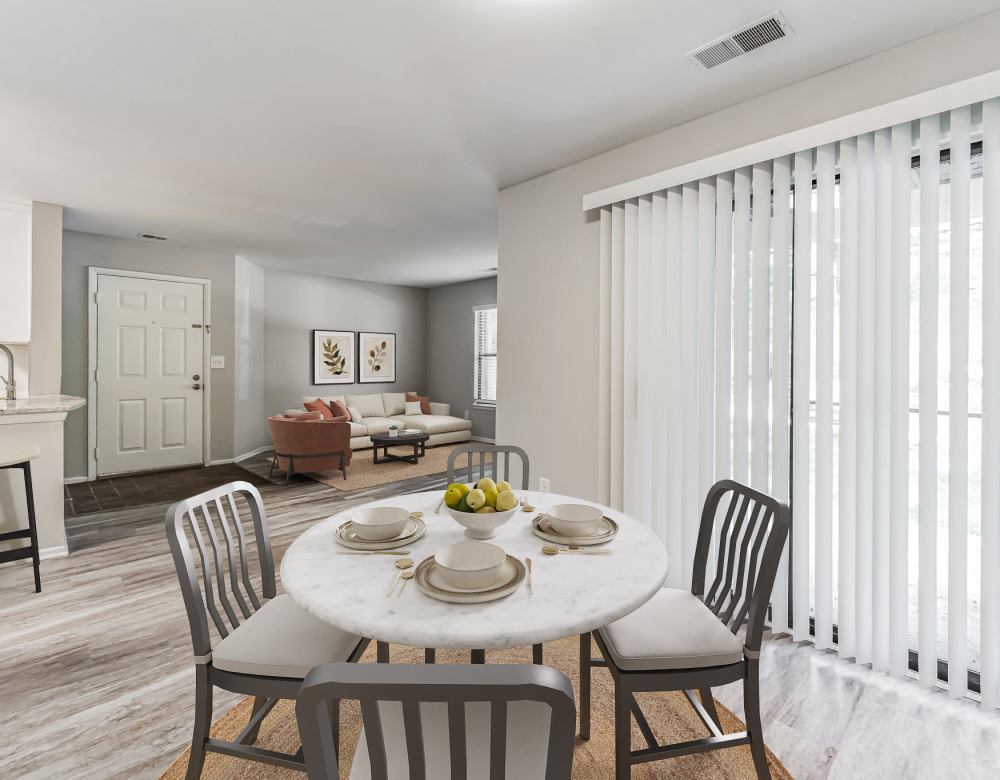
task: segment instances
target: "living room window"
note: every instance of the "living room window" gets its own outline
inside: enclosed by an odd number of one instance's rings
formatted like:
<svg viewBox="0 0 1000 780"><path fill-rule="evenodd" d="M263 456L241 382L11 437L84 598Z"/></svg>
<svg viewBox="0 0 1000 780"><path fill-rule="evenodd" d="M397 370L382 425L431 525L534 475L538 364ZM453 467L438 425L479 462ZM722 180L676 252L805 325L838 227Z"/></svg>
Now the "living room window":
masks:
<svg viewBox="0 0 1000 780"><path fill-rule="evenodd" d="M493 304L474 307L474 403L478 405L495 406L496 402L497 358L497 306Z"/></svg>

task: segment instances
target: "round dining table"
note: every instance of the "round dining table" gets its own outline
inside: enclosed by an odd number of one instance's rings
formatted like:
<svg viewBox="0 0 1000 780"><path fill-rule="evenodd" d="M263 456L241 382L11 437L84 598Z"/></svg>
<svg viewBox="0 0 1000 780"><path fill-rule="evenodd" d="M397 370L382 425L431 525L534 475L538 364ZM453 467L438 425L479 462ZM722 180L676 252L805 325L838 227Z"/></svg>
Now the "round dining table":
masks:
<svg viewBox="0 0 1000 780"><path fill-rule="evenodd" d="M469 604L446 603L423 593L413 580L407 583L398 597L385 595L397 572L394 555L354 555L336 542L336 529L362 507L354 507L317 523L294 541L284 555L280 570L285 590L295 602L313 616L340 629L378 641L425 648L492 649L531 645L592 631L628 614L649 600L664 583L669 560L662 544L641 522L603 505L556 494L516 491L534 512L518 511L489 541L517 558L532 560L532 586L530 594L526 582L510 595L492 602ZM532 534L531 519L558 503L585 503L598 507L618 524L620 530L610 542L589 549L614 551L612 555L591 555L568 552L550 556L542 553L542 547L551 544ZM427 529L424 537L403 547L416 564L446 545L467 540L463 530L440 503L444 491L396 495L363 506L396 506L421 513Z"/></svg>

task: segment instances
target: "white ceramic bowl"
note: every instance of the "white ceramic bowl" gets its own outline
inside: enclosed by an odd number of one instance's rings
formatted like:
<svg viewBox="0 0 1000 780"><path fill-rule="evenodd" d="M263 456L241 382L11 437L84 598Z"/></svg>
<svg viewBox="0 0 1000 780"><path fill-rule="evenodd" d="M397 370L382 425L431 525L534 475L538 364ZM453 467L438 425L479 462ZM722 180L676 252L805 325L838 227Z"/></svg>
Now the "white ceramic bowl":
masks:
<svg viewBox="0 0 1000 780"><path fill-rule="evenodd" d="M409 511L405 509L396 507L373 507L360 510L352 515L351 519L353 529L358 537L366 541L384 541L398 536L403 530L409 517Z"/></svg>
<svg viewBox="0 0 1000 780"><path fill-rule="evenodd" d="M487 587L497 581L506 558L506 551L495 545L477 541L470 541L449 545L437 551L434 556L435 563L442 578L447 584L457 588L471 589Z"/></svg>
<svg viewBox="0 0 1000 780"><path fill-rule="evenodd" d="M603 514L601 509L589 505L579 504L559 504L551 507L546 513L550 528L558 534L569 537L576 537L592 535L600 531L602 523Z"/></svg>
<svg viewBox="0 0 1000 780"><path fill-rule="evenodd" d="M513 517L520 508L519 504L512 509L503 512L477 513L462 512L449 507L445 507L454 520L466 528L465 535L470 538L482 540L494 537L497 529Z"/></svg>

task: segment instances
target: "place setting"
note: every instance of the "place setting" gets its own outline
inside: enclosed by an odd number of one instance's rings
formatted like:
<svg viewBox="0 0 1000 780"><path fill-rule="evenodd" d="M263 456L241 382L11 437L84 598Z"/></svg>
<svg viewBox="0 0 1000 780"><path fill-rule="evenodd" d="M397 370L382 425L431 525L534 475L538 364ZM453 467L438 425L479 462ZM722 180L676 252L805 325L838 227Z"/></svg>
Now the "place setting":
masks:
<svg viewBox="0 0 1000 780"><path fill-rule="evenodd" d="M426 534L426 524L420 511L412 512L404 508L387 506L377 506L360 509L354 512L348 520L337 527L335 534L337 543L341 546L350 549L338 551L342 554L371 554L404 555L409 551L395 549L414 543Z"/></svg>
<svg viewBox="0 0 1000 780"><path fill-rule="evenodd" d="M619 530L618 524L612 519L606 516L600 508L584 504L557 504L532 519L530 526L532 532L538 537L553 544L542 548L542 552L548 555L555 555L562 552L593 554L612 554L612 550L585 550L580 548L606 544L614 539Z"/></svg>

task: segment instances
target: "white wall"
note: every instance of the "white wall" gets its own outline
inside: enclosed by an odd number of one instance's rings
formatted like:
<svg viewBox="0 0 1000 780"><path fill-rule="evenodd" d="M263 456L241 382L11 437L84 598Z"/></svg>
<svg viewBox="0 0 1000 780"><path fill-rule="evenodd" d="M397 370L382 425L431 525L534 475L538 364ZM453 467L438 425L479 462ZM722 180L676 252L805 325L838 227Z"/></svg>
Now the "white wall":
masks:
<svg viewBox="0 0 1000 780"><path fill-rule="evenodd" d="M211 458L216 461L233 457L234 391L233 387L234 349L234 256L192 249L177 245L118 238L66 230L63 234L62 281L62 388L64 393L84 397L88 394L87 362L88 316L88 267L93 266L211 279L212 283L211 314L211 354L225 356L226 368L211 370ZM87 413L76 412L69 415L66 422L65 457L65 477L87 476Z"/></svg>
<svg viewBox="0 0 1000 780"><path fill-rule="evenodd" d="M264 293L265 278L263 268L238 255L235 259L235 337L234 360L234 457L240 457L267 443L266 409L264 395L265 360L264 355L265 326Z"/></svg>
<svg viewBox="0 0 1000 780"><path fill-rule="evenodd" d="M530 455L533 475L552 479L552 490L597 499L597 350L599 307L599 224L597 214L581 212L581 197L586 193L1000 68L1000 11L729 108L502 191L500 195L498 222L499 278L499 345L497 439L524 447ZM725 79L726 68L719 68L718 78Z"/></svg>
<svg viewBox="0 0 1000 780"><path fill-rule="evenodd" d="M423 391L426 385L427 353L426 349L427 289L373 283L265 269L263 302L265 314L264 353L264 391L265 411L269 415L302 405L302 396L356 394L384 392ZM383 332L396 332L397 361L395 383L312 385L311 341L313 329ZM269 444L265 418L260 444Z"/></svg>
<svg viewBox="0 0 1000 780"><path fill-rule="evenodd" d="M428 390L432 400L450 404L452 414L461 418L466 411L473 425L472 434L477 437L494 438L496 410L473 407L474 361L474 307L497 302L497 285L495 276L490 278L433 288L429 291L427 328L428 336Z"/></svg>

